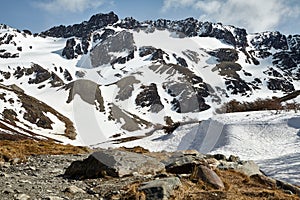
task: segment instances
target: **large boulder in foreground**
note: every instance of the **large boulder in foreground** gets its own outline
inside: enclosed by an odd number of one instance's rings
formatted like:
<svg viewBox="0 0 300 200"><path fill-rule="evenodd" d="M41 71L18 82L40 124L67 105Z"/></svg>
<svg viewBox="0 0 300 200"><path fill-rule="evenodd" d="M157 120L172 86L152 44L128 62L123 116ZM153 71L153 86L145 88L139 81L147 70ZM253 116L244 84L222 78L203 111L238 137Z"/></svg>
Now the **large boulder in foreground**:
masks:
<svg viewBox="0 0 300 200"><path fill-rule="evenodd" d="M145 155L129 152L111 149L107 150L103 150L95 152L86 159L82 161L75 161L66 169L65 176L71 178L77 178L81 179L88 178L97 178L107 176L116 177L120 177L129 176L137 173L142 175L147 174L155 174L161 172L165 170L165 165L157 160L151 157Z"/></svg>

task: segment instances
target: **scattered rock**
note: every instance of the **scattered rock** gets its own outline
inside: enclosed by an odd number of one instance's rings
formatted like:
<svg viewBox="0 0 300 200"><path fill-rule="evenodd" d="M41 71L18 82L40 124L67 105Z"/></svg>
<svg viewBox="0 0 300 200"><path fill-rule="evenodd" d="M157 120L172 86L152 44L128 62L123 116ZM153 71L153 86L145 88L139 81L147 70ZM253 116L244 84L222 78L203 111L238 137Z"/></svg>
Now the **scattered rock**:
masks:
<svg viewBox="0 0 300 200"><path fill-rule="evenodd" d="M167 200L172 194L174 189L177 189L181 184L181 182L179 178L175 177L169 177L171 178L166 178L154 180L149 182L143 183L139 190L144 192L146 195L146 199L153 200Z"/></svg>
<svg viewBox="0 0 300 200"><path fill-rule="evenodd" d="M13 194L15 192L10 188L6 188L8 189L3 190L2 193L5 194Z"/></svg>
<svg viewBox="0 0 300 200"><path fill-rule="evenodd" d="M86 192L82 189L77 187L78 186L72 185L68 187L63 191L73 194L80 193L84 193Z"/></svg>
<svg viewBox="0 0 300 200"><path fill-rule="evenodd" d="M60 197L54 196L48 196L50 197L46 197L45 200L63 200L65 199Z"/></svg>
<svg viewBox="0 0 300 200"><path fill-rule="evenodd" d="M25 194L18 194L20 195L15 195L15 199L18 200L26 200L30 199L30 196Z"/></svg>

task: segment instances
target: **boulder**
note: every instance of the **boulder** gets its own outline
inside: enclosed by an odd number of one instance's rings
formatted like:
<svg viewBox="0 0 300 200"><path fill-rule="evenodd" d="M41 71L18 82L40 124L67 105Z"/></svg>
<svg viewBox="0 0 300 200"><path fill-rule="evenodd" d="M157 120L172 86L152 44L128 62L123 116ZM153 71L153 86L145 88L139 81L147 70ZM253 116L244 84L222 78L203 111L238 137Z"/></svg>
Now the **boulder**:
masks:
<svg viewBox="0 0 300 200"><path fill-rule="evenodd" d="M240 164L242 165L237 165L237 166L235 170L245 174L246 175L250 177L251 176L257 174L262 175L262 174L258 165L253 161L245 161Z"/></svg>
<svg viewBox="0 0 300 200"><path fill-rule="evenodd" d="M95 178L107 176L116 177L120 177L129 176L135 174L145 175L148 174L155 174L161 172L165 170L164 164L151 157L136 153L129 152L117 150L110 149L108 150L103 150L95 152L86 159L82 161L76 161L71 164L66 170L64 176L71 178L78 178L82 179L87 178Z"/></svg>
<svg viewBox="0 0 300 200"><path fill-rule="evenodd" d="M181 182L179 178L175 177L169 177L171 178L166 178L154 180L149 182L143 183L139 190L144 192L147 200L167 200L172 194L175 188L176 190L181 184Z"/></svg>
<svg viewBox="0 0 300 200"><path fill-rule="evenodd" d="M206 183L210 184L210 185L216 189L224 189L225 187L223 182L221 179L214 171L207 167L202 165L201 165L197 167L192 175L192 180L197 180L199 179Z"/></svg>
<svg viewBox="0 0 300 200"><path fill-rule="evenodd" d="M203 160L203 155L199 154L195 155L185 155L184 152L177 152L167 159L162 162L165 164L166 170L167 172L175 174L191 174L195 166L200 164L204 164L206 163L204 159Z"/></svg>

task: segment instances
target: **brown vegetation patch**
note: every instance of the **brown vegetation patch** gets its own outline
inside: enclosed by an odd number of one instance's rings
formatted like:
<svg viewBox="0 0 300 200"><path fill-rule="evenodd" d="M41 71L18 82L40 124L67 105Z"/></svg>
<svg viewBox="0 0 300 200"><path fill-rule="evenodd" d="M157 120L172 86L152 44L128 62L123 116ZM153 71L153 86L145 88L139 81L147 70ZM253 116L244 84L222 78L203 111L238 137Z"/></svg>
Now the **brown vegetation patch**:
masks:
<svg viewBox="0 0 300 200"><path fill-rule="evenodd" d="M240 112L255 111L272 110L281 111L279 110L284 110L288 111L293 110L296 112L300 109L300 104L295 102L291 103L285 103L283 104L280 98L279 98L273 97L275 98L269 99L270 98L264 99L258 98L258 99L252 102L240 102L234 99L223 105L216 111L219 113L227 113Z"/></svg>
<svg viewBox="0 0 300 200"><path fill-rule="evenodd" d="M300 199L297 195L293 195L287 194L282 190L274 188L271 188L268 184L264 184L257 181L241 173L235 171L227 170L217 170L216 172L220 177L224 183L225 187L225 190L217 190L213 188L208 184L203 182L204 181L193 182L187 178L181 178L182 185L175 193L171 199L177 200L178 199L194 199L217 200L222 199L237 200L251 200L255 199L259 200L264 199L284 199L289 200L296 199Z"/></svg>
<svg viewBox="0 0 300 200"><path fill-rule="evenodd" d="M73 154L84 154L90 152L89 148L83 147L78 147L76 146L59 144L52 141L45 141L23 140L14 140L16 141L8 140L1 140L0 143L0 161L11 162L15 159L18 159L19 162L24 161L25 161L27 156L36 155L50 155Z"/></svg>

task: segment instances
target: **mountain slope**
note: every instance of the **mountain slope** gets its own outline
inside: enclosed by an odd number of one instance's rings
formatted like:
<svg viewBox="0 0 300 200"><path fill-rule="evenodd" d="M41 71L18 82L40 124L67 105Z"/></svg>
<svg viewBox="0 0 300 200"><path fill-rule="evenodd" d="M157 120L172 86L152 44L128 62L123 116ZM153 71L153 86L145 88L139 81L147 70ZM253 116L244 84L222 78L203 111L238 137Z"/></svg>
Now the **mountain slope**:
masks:
<svg viewBox="0 0 300 200"><path fill-rule="evenodd" d="M39 34L32 34L28 31L20 31L2 24L0 32L1 82L6 86L15 84L28 94L46 103L74 122L76 131L80 133L80 137L76 137L76 141L89 145L107 141L111 136L115 139L148 135L154 131L177 122L190 123L213 116L218 106L233 99L246 101L275 96L279 97L299 89L300 64L299 49L300 35L286 36L278 32L269 32L248 34L246 30L230 26L199 21L193 18L177 21L161 20L140 22L132 18L119 19L113 12L106 14L96 14L87 21L75 25L54 27Z"/></svg>

